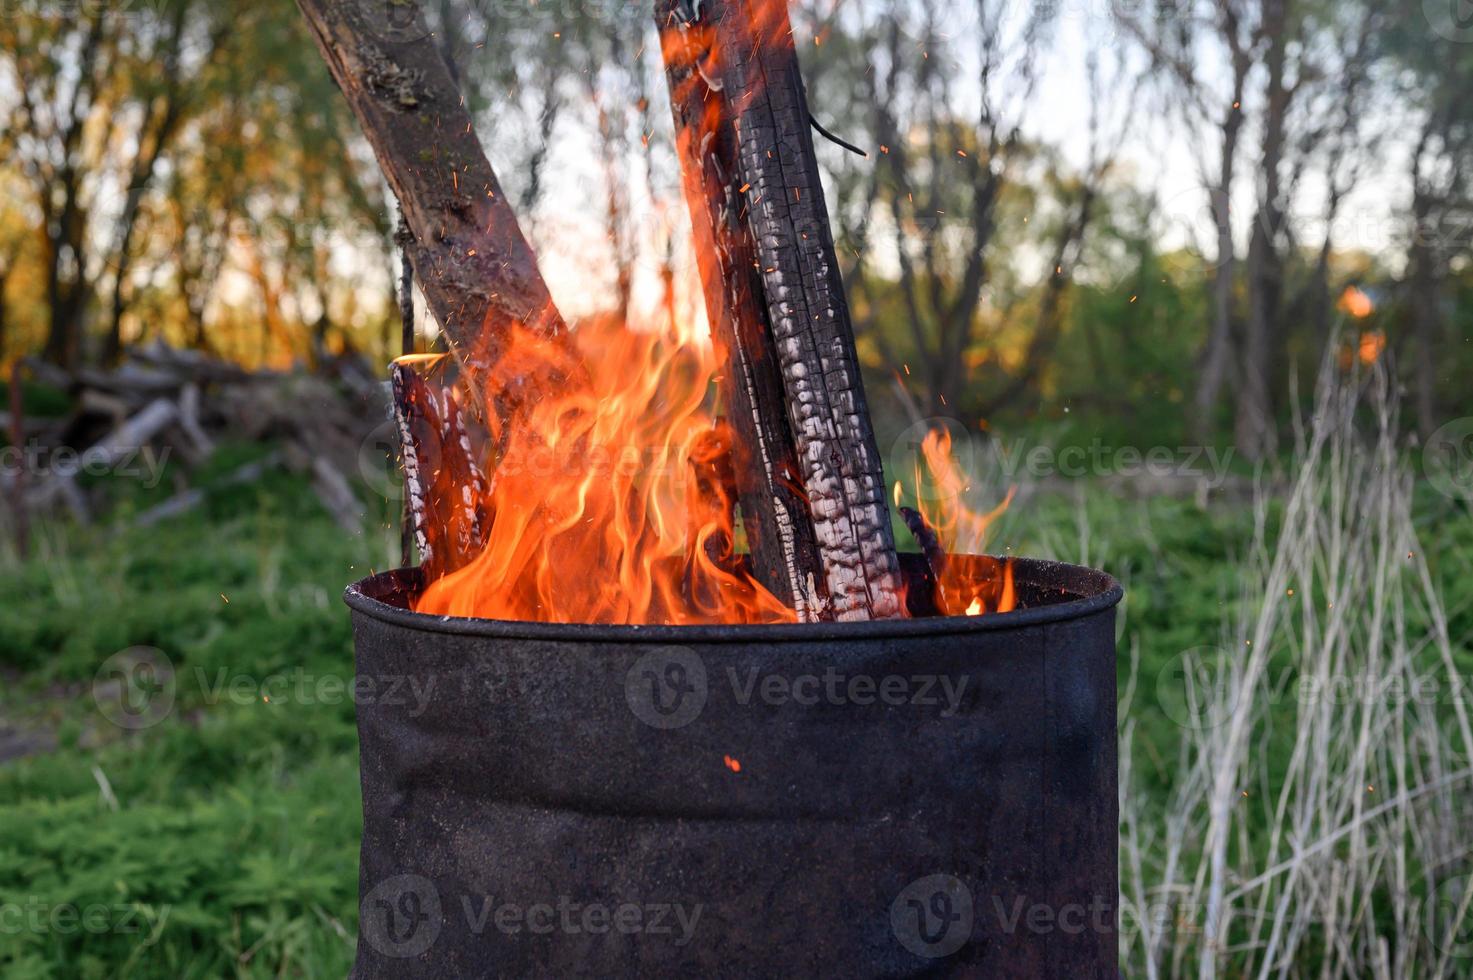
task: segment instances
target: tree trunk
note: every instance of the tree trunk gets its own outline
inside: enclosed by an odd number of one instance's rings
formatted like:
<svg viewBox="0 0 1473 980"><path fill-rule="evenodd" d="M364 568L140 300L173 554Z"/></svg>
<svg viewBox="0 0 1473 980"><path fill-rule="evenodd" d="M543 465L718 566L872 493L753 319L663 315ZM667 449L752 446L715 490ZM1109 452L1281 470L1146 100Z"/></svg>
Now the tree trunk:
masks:
<svg viewBox="0 0 1473 980"><path fill-rule="evenodd" d="M1414 400L1418 431L1425 440L1438 426L1435 408L1436 361L1434 353L1438 337L1442 331L1440 303L1442 273L1435 245L1436 231L1431 223L1433 204L1424 187L1418 186L1414 189L1413 206L1414 225L1409 258L1411 294L1412 331L1416 350L1413 362L1415 396Z"/></svg>
<svg viewBox="0 0 1473 980"><path fill-rule="evenodd" d="M47 360L69 370L76 366L80 354L81 340L81 321L87 287L84 277L84 255L77 232L80 220L76 212L75 189L69 177L63 181L66 187L63 207L55 222L55 227L48 230L46 244L46 287L49 311L49 329L43 355Z"/></svg>
<svg viewBox="0 0 1473 980"><path fill-rule="evenodd" d="M1261 460L1272 446L1273 408L1270 391L1271 345L1279 338L1279 307L1282 285L1277 240L1283 222L1280 169L1285 143L1287 113L1292 93L1285 85L1287 0L1264 0L1263 30L1270 40L1265 62L1268 75L1261 166L1260 200L1248 251L1249 308L1245 331L1235 431L1238 448L1249 460Z"/></svg>
<svg viewBox="0 0 1473 980"><path fill-rule="evenodd" d="M181 45L189 4L179 3L172 16L170 37L163 66L165 89L157 127L153 125L153 103L149 105L138 135L138 150L132 166L122 215L120 219L108 338L104 350L104 360L111 362L116 360L122 350L122 320L126 306L125 294L131 263L132 244L143 196L151 183L161 155L183 115L179 76ZM207 58L213 55L215 44L212 36L210 51L205 54ZM151 146L144 150L152 129L153 135Z"/></svg>
<svg viewBox="0 0 1473 980"><path fill-rule="evenodd" d="M1241 102L1246 83L1246 67L1239 67L1234 73L1234 100L1222 125L1221 154L1218 185L1209 192L1209 200L1216 236L1216 253L1212 287L1213 315L1211 329L1201 362L1201 375L1196 394L1194 423L1199 441L1206 443L1213 436L1216 411L1232 365L1233 337L1233 297L1236 262L1230 206L1235 177L1235 160L1243 118Z"/></svg>

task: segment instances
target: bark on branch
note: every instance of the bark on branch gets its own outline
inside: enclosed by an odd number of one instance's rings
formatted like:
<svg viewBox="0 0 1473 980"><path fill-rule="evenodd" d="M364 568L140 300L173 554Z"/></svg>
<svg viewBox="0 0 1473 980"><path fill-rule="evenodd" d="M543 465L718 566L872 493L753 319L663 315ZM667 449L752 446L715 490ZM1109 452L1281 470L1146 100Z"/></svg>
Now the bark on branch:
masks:
<svg viewBox="0 0 1473 980"><path fill-rule="evenodd" d="M477 138L469 112L425 22L418 0L297 0L325 61L362 127L399 202L414 238L408 250L429 308L464 361L474 364L492 363L507 325L519 321L551 336L564 328L512 209Z"/></svg>

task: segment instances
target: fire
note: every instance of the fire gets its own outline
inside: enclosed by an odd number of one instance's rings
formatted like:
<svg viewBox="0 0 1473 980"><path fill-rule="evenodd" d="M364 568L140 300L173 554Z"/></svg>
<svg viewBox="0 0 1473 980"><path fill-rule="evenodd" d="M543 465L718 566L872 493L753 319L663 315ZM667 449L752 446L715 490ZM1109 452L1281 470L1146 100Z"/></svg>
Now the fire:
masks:
<svg viewBox="0 0 1473 980"><path fill-rule="evenodd" d="M1373 364L1381 357L1386 345L1386 341L1384 332L1378 330L1361 332L1358 343L1358 357L1362 364L1369 365Z"/></svg>
<svg viewBox="0 0 1473 980"><path fill-rule="evenodd" d="M437 615L561 623L634 624L776 623L797 621L797 614L749 573L740 551L729 429L710 407L724 359L700 323L678 315L672 301L656 323L629 323L612 316L590 317L557 337L524 324L497 325L493 350L464 352L454 406L441 406L485 430L475 439L476 469L485 479L462 484L445 498L472 518L480 548L429 570L432 579L416 604L417 611ZM953 564L939 577L937 602L949 614L1003 611L1014 606L1011 563L983 561L965 571ZM667 62L694 68L675 98L683 101L698 82L719 76L724 53L714 25L701 21L682 31L673 24L661 33ZM978 542L993 516L967 511L957 491L924 515L948 544ZM944 488L963 485L946 446L927 440L924 462ZM787 20L783 0L757 0L748 11L760 37L770 37ZM711 99L699 125L681 133L680 139L706 138L731 125ZM741 763L727 756L727 766L738 773Z"/></svg>
<svg viewBox="0 0 1473 980"><path fill-rule="evenodd" d="M495 450L482 511L487 515L482 549L472 561L431 583L415 608L431 614L532 621L617 624L774 623L794 620L796 614L745 572L736 556L731 496L716 472L727 437L724 426L703 406L719 364L715 350L683 328L635 329L605 316L578 324L567 343L514 326L504 352L464 386L477 392ZM545 375L548 363L564 383L504 418L502 406L518 397L523 377Z"/></svg>
<svg viewBox="0 0 1473 980"><path fill-rule="evenodd" d="M917 486L928 485L933 491L923 495L919 509L926 522L935 530L945 553L984 555L989 527L1010 506L1015 490L1010 489L1001 503L987 512L977 512L967 506L966 495L970 485L953 455L951 434L945 429L934 429L922 441L922 459L917 461L915 478ZM1017 607L1011 558L967 563L947 562L941 571L937 591L937 605L942 614L975 616L990 612L1007 612Z"/></svg>
<svg viewBox="0 0 1473 980"><path fill-rule="evenodd" d="M541 622L623 624L772 623L796 621L795 612L748 574L739 551L729 468L730 432L708 407L721 356L698 327L686 322L629 325L607 316L587 319L560 340L514 325L498 358L464 370L456 393L464 414L483 423L487 479L457 494L479 515L483 544L468 562L431 582L415 607L429 614ZM927 435L915 475L937 491L920 509L949 553L982 549L989 524L1005 509L1012 495L990 512L976 513L965 506L966 480L953 458L947 432ZM1010 560L945 564L937 592L937 607L948 615L973 615L1010 610L1016 605ZM524 392L526 377L560 378L530 402ZM421 370L438 371L444 362L418 356L400 361Z"/></svg>

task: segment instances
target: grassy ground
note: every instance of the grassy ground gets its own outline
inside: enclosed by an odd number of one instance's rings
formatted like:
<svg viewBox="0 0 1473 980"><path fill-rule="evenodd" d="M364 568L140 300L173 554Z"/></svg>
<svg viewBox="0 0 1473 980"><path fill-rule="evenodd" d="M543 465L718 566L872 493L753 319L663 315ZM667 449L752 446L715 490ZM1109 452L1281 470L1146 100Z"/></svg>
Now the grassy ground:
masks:
<svg viewBox="0 0 1473 980"><path fill-rule="evenodd" d="M398 542L386 526L356 540L345 536L292 477L274 476L257 485L224 489L202 510L143 531L42 529L31 561L0 557L0 668L7 675L0 711L14 758L0 764L0 969L3 976L343 976L351 962L355 933L359 814L354 711L340 686L351 677L350 624L338 597L343 584L391 561ZM1255 526L1248 504L1220 502L1203 509L1182 500L1123 501L1082 484L1078 494L1035 499L1017 507L995 541L1013 552L1081 560L1106 568L1127 582L1121 665L1122 689L1130 681L1132 650L1139 659L1138 677L1155 678L1182 650L1220 643ZM140 646L156 649L173 667L173 710L154 724L132 731L107 719L120 717L105 665L113 655ZM1440 545L1433 571L1450 591L1451 632L1465 642L1473 630L1473 523L1432 495L1421 512ZM1133 707L1135 771L1147 796L1164 799L1176 775L1182 731L1150 696L1142 695ZM210 469L223 475L257 449L224 452ZM125 502L118 522L147 498Z"/></svg>
<svg viewBox="0 0 1473 980"><path fill-rule="evenodd" d="M200 512L139 532L45 530L35 559L0 570L0 662L10 675L0 707L7 726L55 748L0 765L0 887L10 918L0 922L0 974L7 976L97 976L344 975L352 959L355 916L359 824L354 708L330 681L351 678L351 642L340 590L388 550L388 538L350 540L319 509L310 492L286 476L224 492ZM108 656L138 646L157 648L173 663L175 704L166 718L139 731L113 725L117 702L93 699L93 682ZM238 464L240 453L227 453L213 467L223 473ZM92 909L92 926L69 917Z"/></svg>

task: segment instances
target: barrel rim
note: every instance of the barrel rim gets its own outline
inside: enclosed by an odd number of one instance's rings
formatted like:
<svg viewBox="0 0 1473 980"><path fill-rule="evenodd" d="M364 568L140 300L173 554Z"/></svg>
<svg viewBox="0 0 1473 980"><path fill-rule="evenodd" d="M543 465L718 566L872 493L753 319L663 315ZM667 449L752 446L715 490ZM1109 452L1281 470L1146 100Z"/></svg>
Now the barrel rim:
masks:
<svg viewBox="0 0 1473 980"><path fill-rule="evenodd" d="M1037 587L1072 594L1078 597L1010 612L976 616L930 617L895 620L785 624L685 625L621 625L552 623L437 616L394 606L374 596L415 582L421 576L418 568L402 568L371 575L345 588L344 601L354 612L377 621L415 631L482 638L644 644L661 642L715 644L772 641L835 641L955 635L1017 629L1064 622L1093 615L1115 606L1123 597L1122 585L1106 572L1081 566L1040 559L1014 558L1014 579Z"/></svg>

